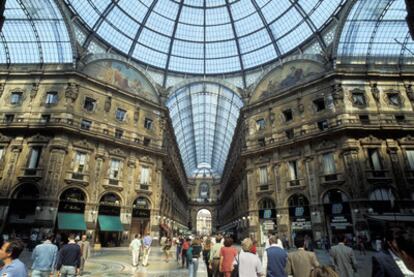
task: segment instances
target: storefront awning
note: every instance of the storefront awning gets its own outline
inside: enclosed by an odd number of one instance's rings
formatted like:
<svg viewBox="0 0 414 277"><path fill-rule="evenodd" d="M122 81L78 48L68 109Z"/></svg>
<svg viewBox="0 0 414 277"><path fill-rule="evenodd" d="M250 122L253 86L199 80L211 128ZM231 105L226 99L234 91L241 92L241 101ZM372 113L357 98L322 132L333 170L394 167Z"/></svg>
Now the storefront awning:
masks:
<svg viewBox="0 0 414 277"><path fill-rule="evenodd" d="M387 222L414 222L414 216L412 215L370 215L366 217L371 220Z"/></svg>
<svg viewBox="0 0 414 277"><path fill-rule="evenodd" d="M120 232L124 231L121 221L119 216L113 216L99 215L98 217L98 221L100 226L100 230L103 231L111 231Z"/></svg>
<svg viewBox="0 0 414 277"><path fill-rule="evenodd" d="M58 213L58 228L61 230L79 230L84 231L86 230L86 226L83 213Z"/></svg>

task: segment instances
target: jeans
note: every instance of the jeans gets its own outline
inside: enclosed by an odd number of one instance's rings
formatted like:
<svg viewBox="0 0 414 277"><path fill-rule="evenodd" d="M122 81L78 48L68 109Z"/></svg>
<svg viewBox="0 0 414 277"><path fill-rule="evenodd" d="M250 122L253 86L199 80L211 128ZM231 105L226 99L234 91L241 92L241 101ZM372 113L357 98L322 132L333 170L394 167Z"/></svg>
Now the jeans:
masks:
<svg viewBox="0 0 414 277"><path fill-rule="evenodd" d="M76 268L73 266L67 266L63 265L60 270L61 275L59 276L62 277L75 277L76 275Z"/></svg>
<svg viewBox="0 0 414 277"><path fill-rule="evenodd" d="M177 245L176 250L176 259L178 263L179 261L179 260L181 252L181 246Z"/></svg>
<svg viewBox="0 0 414 277"><path fill-rule="evenodd" d="M189 273L189 277L197 277L197 273L198 269L199 261L197 258L193 258L191 262L189 262L189 267L188 265Z"/></svg>
<svg viewBox="0 0 414 277"><path fill-rule="evenodd" d="M45 271L39 270L34 269L33 271L32 269L32 273L31 276L34 277L49 277L51 273L50 269L49 271Z"/></svg>

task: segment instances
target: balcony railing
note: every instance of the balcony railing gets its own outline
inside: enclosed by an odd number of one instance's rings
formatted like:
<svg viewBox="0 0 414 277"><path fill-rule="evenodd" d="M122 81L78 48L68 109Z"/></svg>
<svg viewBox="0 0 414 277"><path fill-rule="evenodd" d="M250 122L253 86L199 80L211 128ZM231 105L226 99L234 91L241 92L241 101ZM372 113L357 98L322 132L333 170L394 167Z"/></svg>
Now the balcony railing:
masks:
<svg viewBox="0 0 414 277"><path fill-rule="evenodd" d="M290 180L287 182L287 186L288 190L290 188L300 188L304 186L304 180L302 179L296 179L292 180Z"/></svg>
<svg viewBox="0 0 414 277"><path fill-rule="evenodd" d="M77 172L73 172L72 175L72 179L77 180L84 180L84 174L82 173Z"/></svg>
<svg viewBox="0 0 414 277"><path fill-rule="evenodd" d="M368 180L376 181L379 180L384 180L391 179L390 175L388 170L367 170L366 172L366 176Z"/></svg>
<svg viewBox="0 0 414 277"><path fill-rule="evenodd" d="M108 182L109 185L118 186L119 184L119 180L115 179L109 179Z"/></svg>
<svg viewBox="0 0 414 277"><path fill-rule="evenodd" d="M341 173L332 173L330 174L321 175L320 177L320 180L321 184L337 184L344 181L343 176Z"/></svg>
<svg viewBox="0 0 414 277"><path fill-rule="evenodd" d="M21 171L20 176L19 174L18 179L23 180L40 180L42 177L42 173L43 169L39 168L22 168Z"/></svg>

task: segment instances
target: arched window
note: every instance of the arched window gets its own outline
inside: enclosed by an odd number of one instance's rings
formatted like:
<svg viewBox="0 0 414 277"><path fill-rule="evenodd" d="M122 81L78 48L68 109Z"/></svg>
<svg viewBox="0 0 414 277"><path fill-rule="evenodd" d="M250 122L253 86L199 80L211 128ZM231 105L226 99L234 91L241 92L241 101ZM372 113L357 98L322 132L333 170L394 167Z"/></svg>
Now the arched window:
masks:
<svg viewBox="0 0 414 277"><path fill-rule="evenodd" d="M206 183L201 183L199 187L199 197L203 199L205 199L209 198L209 185Z"/></svg>
<svg viewBox="0 0 414 277"><path fill-rule="evenodd" d="M309 206L309 202L307 198L303 195L301 194L294 194L289 198L288 203L289 207L300 207Z"/></svg>
<svg viewBox="0 0 414 277"><path fill-rule="evenodd" d="M268 198L264 198L259 201L259 209L274 209L275 207L275 203L272 199Z"/></svg>
<svg viewBox="0 0 414 277"><path fill-rule="evenodd" d="M151 206L147 198L143 197L138 197L134 202L133 206L134 210L135 208L140 209L150 209L151 207Z"/></svg>
<svg viewBox="0 0 414 277"><path fill-rule="evenodd" d="M111 215L118 216L120 213L120 206L121 200L119 196L113 193L107 193L101 197L99 204L99 214L106 215Z"/></svg>
<svg viewBox="0 0 414 277"><path fill-rule="evenodd" d="M395 199L395 198L391 190L392 189L379 188L381 189L376 189L370 193L369 198L370 201L394 201Z"/></svg>
<svg viewBox="0 0 414 277"><path fill-rule="evenodd" d="M324 204L328 204L339 203L348 202L349 200L347 196L343 191L339 190L330 190L326 192L323 198L323 202Z"/></svg>
<svg viewBox="0 0 414 277"><path fill-rule="evenodd" d="M85 204L86 197L83 191L77 188L70 188L66 190L61 194L60 199L58 211L61 212L73 212L82 213L84 212Z"/></svg>

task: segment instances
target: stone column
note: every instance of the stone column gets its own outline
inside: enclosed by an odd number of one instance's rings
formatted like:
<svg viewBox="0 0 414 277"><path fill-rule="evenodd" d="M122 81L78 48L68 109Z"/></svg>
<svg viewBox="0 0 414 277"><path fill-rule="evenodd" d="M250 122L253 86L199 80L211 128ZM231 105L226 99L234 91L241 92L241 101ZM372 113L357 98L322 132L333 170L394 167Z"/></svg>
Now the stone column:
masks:
<svg viewBox="0 0 414 277"><path fill-rule="evenodd" d="M409 191L404 177L404 173L402 170L402 168L399 160L398 151L399 150L397 142L394 141L390 139L387 139L387 151L390 157L392 170L392 174L394 178L396 187L398 191L401 198L410 198L410 191Z"/></svg>
<svg viewBox="0 0 414 277"><path fill-rule="evenodd" d="M352 198L361 198L364 193L364 175L361 170L361 167L359 163L358 154L358 147L354 146L349 143L343 148L342 156L343 154L345 169L345 176L348 182L347 183L352 193Z"/></svg>

